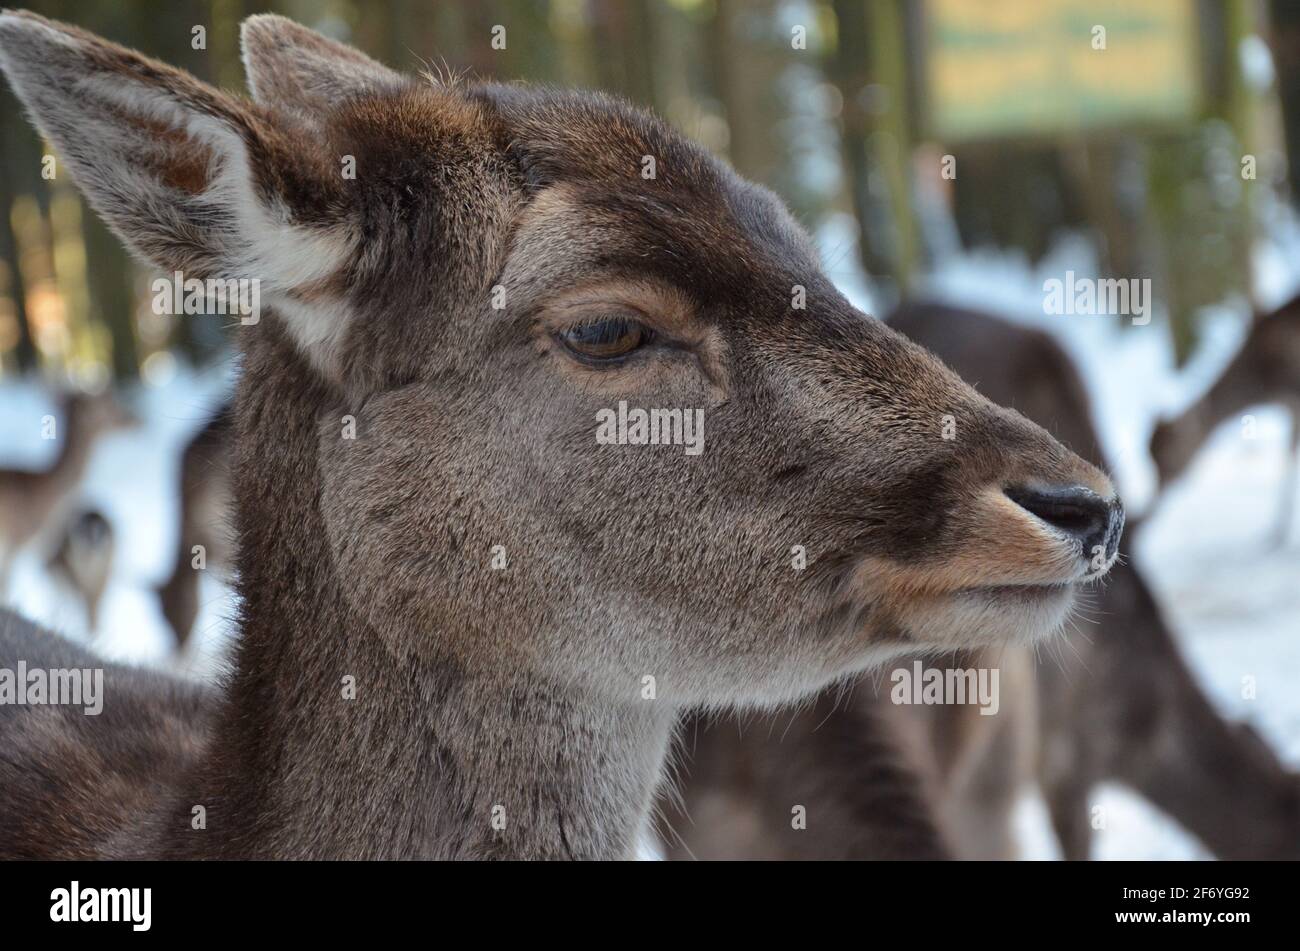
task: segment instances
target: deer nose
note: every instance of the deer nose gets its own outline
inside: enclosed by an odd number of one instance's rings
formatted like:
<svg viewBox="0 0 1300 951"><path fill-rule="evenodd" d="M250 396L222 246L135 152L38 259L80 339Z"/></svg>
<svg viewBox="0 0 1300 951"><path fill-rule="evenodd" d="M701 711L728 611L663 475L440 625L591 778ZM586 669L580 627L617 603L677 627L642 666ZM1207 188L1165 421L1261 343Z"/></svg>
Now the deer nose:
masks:
<svg viewBox="0 0 1300 951"><path fill-rule="evenodd" d="M1081 544L1084 557L1091 559L1101 550L1107 562L1113 557L1118 546L1124 523L1124 510L1117 499L1107 500L1083 485L1041 487L1010 487L1004 490L1007 497L1021 507L1052 527L1078 540Z"/></svg>

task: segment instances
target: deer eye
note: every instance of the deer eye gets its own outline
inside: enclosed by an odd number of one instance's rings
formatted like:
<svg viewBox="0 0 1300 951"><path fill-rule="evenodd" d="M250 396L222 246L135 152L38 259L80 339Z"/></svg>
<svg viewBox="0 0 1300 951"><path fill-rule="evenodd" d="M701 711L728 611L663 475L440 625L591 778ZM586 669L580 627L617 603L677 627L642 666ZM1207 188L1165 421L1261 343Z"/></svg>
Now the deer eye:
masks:
<svg viewBox="0 0 1300 951"><path fill-rule="evenodd" d="M652 332L641 323L629 317L617 316L584 322L559 332L556 336L570 352L586 363L612 363L618 361L644 346L653 338Z"/></svg>

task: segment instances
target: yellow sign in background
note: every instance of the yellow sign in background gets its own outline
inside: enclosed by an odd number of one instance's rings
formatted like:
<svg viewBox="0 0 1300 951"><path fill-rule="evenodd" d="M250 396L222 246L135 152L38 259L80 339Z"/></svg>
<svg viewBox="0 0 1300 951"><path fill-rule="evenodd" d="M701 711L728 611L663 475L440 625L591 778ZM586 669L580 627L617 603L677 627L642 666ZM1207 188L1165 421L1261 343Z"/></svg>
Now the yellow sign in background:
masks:
<svg viewBox="0 0 1300 951"><path fill-rule="evenodd" d="M1191 116L1196 111L1199 85L1196 0L929 0L925 7L927 89L931 132L943 139L965 139L1027 134L1048 134L1152 119L1174 121ZM1104 28L1105 49L1094 48L1095 29Z"/></svg>

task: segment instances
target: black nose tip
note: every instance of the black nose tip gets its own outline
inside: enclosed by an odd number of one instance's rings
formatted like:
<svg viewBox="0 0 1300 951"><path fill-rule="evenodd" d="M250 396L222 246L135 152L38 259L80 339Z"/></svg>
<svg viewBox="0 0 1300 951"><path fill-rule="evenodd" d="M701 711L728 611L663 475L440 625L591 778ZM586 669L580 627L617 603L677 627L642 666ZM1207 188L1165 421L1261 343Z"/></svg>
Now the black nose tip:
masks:
<svg viewBox="0 0 1300 951"><path fill-rule="evenodd" d="M1103 561L1109 561L1117 549L1124 522L1123 508L1118 501L1105 499L1084 486L1054 486L1050 487L1010 487L1004 491L1011 500L1043 521L1078 540L1086 558L1093 559L1100 555Z"/></svg>

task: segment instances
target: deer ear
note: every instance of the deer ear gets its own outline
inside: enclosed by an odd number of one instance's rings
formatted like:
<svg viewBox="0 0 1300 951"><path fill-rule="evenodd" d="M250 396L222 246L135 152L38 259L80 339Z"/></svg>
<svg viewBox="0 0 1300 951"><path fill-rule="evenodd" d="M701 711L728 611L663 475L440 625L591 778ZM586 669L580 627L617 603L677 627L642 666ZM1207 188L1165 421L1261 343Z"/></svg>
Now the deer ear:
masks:
<svg viewBox="0 0 1300 951"><path fill-rule="evenodd" d="M303 288L318 288L349 261L353 244L342 186L325 155L314 156L276 117L207 86L185 73L73 28L28 13L0 13L0 67L41 131L56 147L92 206L131 248L157 267L182 270L186 279L256 279L262 301L283 302L280 312L300 346L323 367L344 330L341 318L321 320L294 306Z"/></svg>
<svg viewBox="0 0 1300 951"><path fill-rule="evenodd" d="M281 16L262 14L246 18L241 27L241 44L247 78L254 100L271 108L296 114L309 120L349 98L399 86L406 83L401 74L371 59L355 49L327 38Z"/></svg>

